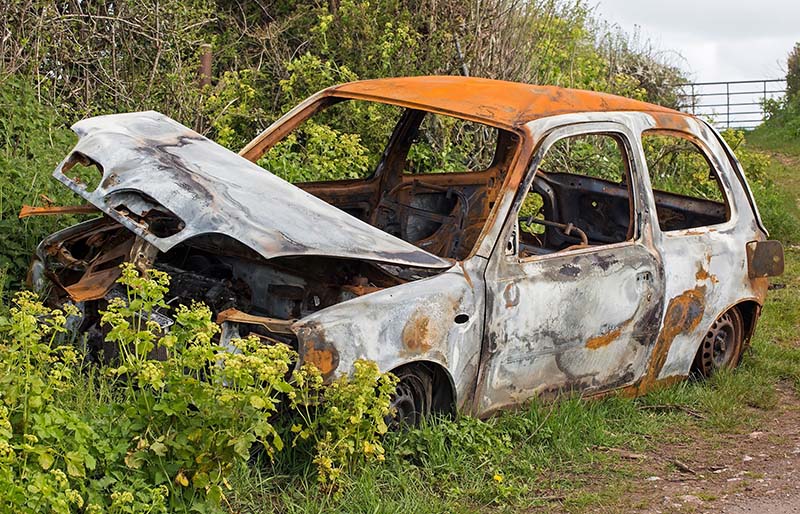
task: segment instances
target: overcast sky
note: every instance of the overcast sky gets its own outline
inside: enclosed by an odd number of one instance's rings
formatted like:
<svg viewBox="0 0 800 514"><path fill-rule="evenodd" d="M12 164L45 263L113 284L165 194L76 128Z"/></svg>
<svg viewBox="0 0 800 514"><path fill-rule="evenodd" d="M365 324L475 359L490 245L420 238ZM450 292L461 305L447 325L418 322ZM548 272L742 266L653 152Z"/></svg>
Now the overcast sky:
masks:
<svg viewBox="0 0 800 514"><path fill-rule="evenodd" d="M601 17L631 33L639 26L642 35L652 40L659 49L666 51L676 50L685 60L676 59L689 74L689 78L695 81L722 81L779 78L784 78L786 56L795 43L800 41L800 0L593 0Z"/></svg>

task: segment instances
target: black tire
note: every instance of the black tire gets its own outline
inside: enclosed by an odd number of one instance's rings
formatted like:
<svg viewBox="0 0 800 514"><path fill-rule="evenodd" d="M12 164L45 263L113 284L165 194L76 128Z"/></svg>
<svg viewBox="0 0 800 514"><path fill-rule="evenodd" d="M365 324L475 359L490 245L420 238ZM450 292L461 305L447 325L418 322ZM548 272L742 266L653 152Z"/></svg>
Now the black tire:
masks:
<svg viewBox="0 0 800 514"><path fill-rule="evenodd" d="M433 376L430 370L423 365L403 367L393 372L398 378L396 391L391 400L390 407L393 411L387 419L387 424L391 430L399 430L405 428L411 428L419 426L422 420L430 416L432 412L433 394Z"/></svg>
<svg viewBox="0 0 800 514"><path fill-rule="evenodd" d="M693 370L696 375L705 378L709 378L716 372L723 369L732 369L737 366L741 358L744 340L744 323L741 314L737 308L733 307L720 316L713 324L702 340L693 364Z"/></svg>

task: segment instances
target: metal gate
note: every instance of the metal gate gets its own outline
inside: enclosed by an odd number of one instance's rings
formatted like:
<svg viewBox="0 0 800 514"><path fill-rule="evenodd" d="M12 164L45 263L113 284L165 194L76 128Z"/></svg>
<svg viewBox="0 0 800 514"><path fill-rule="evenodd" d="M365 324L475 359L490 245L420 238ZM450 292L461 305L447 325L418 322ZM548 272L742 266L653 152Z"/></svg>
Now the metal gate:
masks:
<svg viewBox="0 0 800 514"><path fill-rule="evenodd" d="M678 86L681 92L681 110L688 112L709 120L719 129L733 128L746 129L753 129L765 120L764 103L767 99L778 99L786 93L786 79L765 79L758 80L684 83Z"/></svg>

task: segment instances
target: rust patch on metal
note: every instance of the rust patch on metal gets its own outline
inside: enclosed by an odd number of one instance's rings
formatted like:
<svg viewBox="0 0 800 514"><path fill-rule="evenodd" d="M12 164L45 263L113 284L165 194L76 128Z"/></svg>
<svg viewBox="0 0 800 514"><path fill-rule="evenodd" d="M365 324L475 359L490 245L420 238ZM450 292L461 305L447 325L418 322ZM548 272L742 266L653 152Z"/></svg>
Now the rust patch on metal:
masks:
<svg viewBox="0 0 800 514"><path fill-rule="evenodd" d="M646 388L642 388L642 384L635 384L616 390L610 390L587 396L593 399L598 399L608 395L618 393L621 397L631 398L639 396L647 392L651 392L671 386L684 381L688 378L688 375L674 375L661 379L657 379L649 383Z"/></svg>
<svg viewBox="0 0 800 514"><path fill-rule="evenodd" d="M623 326L620 326L612 330L601 335L593 337L588 340L586 344L586 348L594 350L604 347L610 344L614 341L620 336L622 332Z"/></svg>
<svg viewBox="0 0 800 514"><path fill-rule="evenodd" d="M751 280L751 285L753 289L754 293L760 304L764 304L769 287L769 278L756 278Z"/></svg>
<svg viewBox="0 0 800 514"><path fill-rule="evenodd" d="M344 84L330 88L324 92L338 97L380 101L408 107L423 108L481 120L494 126L516 127L532 120L560 114L579 112L636 111L669 115L673 118L683 118L687 115L661 106L608 94L550 86L533 85L474 77L444 76L406 77L366 80ZM487 99L503 98L502 102L487 102ZM676 119L672 125L680 125Z"/></svg>
<svg viewBox="0 0 800 514"><path fill-rule="evenodd" d="M659 112L648 112L655 120L657 129L668 131L676 131L678 132L692 134L692 131L687 120L692 117L674 112L664 111Z"/></svg>
<svg viewBox="0 0 800 514"><path fill-rule="evenodd" d="M505 308L512 308L518 305L520 296L519 291L512 282L507 285L504 291L503 296L506 301Z"/></svg>
<svg viewBox="0 0 800 514"><path fill-rule="evenodd" d="M673 340L680 334L693 331L700 324L705 308L705 300L706 286L699 286L693 289L688 290L670 300L666 310L662 329L657 339L649 360L648 368L637 387L637 394L643 394L652 388L658 381L658 376L666 361Z"/></svg>
<svg viewBox="0 0 800 514"><path fill-rule="evenodd" d="M290 328L294 320L282 320L274 318L252 315L233 308L230 308L218 313L216 321L219 325L228 322L241 323L261 326L273 333L288 334L295 334Z"/></svg>
<svg viewBox="0 0 800 514"><path fill-rule="evenodd" d="M64 288L73 300L77 302L96 300L103 297L121 275L121 271L117 266L109 269L88 273L82 277L80 281L70 286Z"/></svg>
<svg viewBox="0 0 800 514"><path fill-rule="evenodd" d="M63 206L35 206L23 205L19 213L18 218L23 219L34 216L49 215L72 214L92 214L100 212L98 208L93 205Z"/></svg>
<svg viewBox="0 0 800 514"><path fill-rule="evenodd" d="M406 325L402 332L402 340L404 348L409 352L414 354L427 352L431 349L430 328L430 320L427 316L413 317Z"/></svg>
<svg viewBox="0 0 800 514"><path fill-rule="evenodd" d="M343 285L342 289L351 293L357 296L361 296L382 290L383 288L381 287L365 285Z"/></svg>
<svg viewBox="0 0 800 514"><path fill-rule="evenodd" d="M337 349L331 343L327 342L320 338L306 340L303 347L303 361L312 364L318 368L326 380L339 365L339 355Z"/></svg>
<svg viewBox="0 0 800 514"><path fill-rule="evenodd" d="M474 286L470 276L467 270L464 265L463 261L459 261L458 263L462 270L465 279L471 289L474 289Z"/></svg>
<svg viewBox="0 0 800 514"><path fill-rule="evenodd" d="M119 264L129 256L134 240L130 239L96 258L78 282L64 288L73 300L77 302L101 299L111 288L121 275Z"/></svg>
<svg viewBox="0 0 800 514"><path fill-rule="evenodd" d="M695 277L697 281L704 281L709 280L715 284L719 282L718 278L714 274L710 274L706 269L701 266L696 273Z"/></svg>
<svg viewBox="0 0 800 514"><path fill-rule="evenodd" d="M685 235L704 235L706 232L702 230L692 229L685 231Z"/></svg>

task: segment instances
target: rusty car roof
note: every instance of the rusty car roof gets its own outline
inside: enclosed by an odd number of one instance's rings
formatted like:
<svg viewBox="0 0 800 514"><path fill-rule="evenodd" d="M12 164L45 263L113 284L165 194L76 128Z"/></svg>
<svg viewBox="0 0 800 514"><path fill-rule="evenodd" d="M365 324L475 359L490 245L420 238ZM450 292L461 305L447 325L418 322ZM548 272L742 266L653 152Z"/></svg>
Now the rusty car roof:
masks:
<svg viewBox="0 0 800 514"><path fill-rule="evenodd" d="M475 77L451 76L417 76L356 81L329 88L326 92L334 96L386 102L404 106L436 110L509 128L515 127L536 119L557 115L583 112L636 111L689 115L661 106L605 93L551 86L534 85Z"/></svg>

